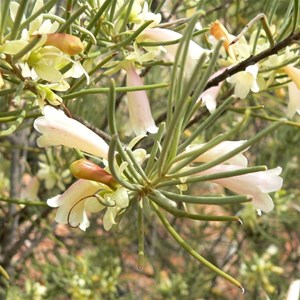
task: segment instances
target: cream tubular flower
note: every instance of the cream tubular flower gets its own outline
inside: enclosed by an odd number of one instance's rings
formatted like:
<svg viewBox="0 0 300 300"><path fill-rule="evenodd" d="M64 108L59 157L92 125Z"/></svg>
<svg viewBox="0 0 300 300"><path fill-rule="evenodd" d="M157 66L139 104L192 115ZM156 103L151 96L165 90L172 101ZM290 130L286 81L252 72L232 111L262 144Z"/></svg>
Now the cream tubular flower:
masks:
<svg viewBox="0 0 300 300"><path fill-rule="evenodd" d="M300 69L297 68L292 66L293 65L288 65L281 69L290 77L290 78L296 85L299 90L300 90Z"/></svg>
<svg viewBox="0 0 300 300"><path fill-rule="evenodd" d="M271 197L267 193L278 191L282 187L283 179L279 176L283 170L279 167L273 169L231 177L212 180L210 181L220 185L238 194L247 195L251 195L253 198L252 202L255 207L265 212L270 212L274 208L274 204ZM240 169L244 167L233 165L218 165L203 172L199 173L199 175L206 175L215 174L223 172L234 171Z"/></svg>
<svg viewBox="0 0 300 300"><path fill-rule="evenodd" d="M142 32L138 38L140 40L149 40L157 42L163 42L177 40L181 38L182 34L168 29L156 28L147 28ZM190 41L189 46L187 57L185 65L185 71L188 76L191 76L198 59L199 60L203 53L209 50L204 49L197 44L193 41ZM164 45L170 60L174 61L178 47L178 44L171 45Z"/></svg>
<svg viewBox="0 0 300 300"><path fill-rule="evenodd" d="M37 145L40 147L54 146L63 145L71 148L75 148L93 155L107 159L108 151L109 147L105 141L95 133L79 122L71 118L67 117L63 111L54 108L48 105L44 109L44 116L37 118L34 122L34 128L43 135L37 139Z"/></svg>
<svg viewBox="0 0 300 300"><path fill-rule="evenodd" d="M288 106L288 111L287 115L290 119L291 118L295 115L296 111L299 115L300 113L300 69L297 68L290 65L286 65L282 70L289 76L292 81L292 82L288 84L289 101Z"/></svg>
<svg viewBox="0 0 300 300"><path fill-rule="evenodd" d="M145 90L139 91L127 92L128 104L129 114L131 125L133 130L136 135L145 135L147 132L152 133L156 133L158 129L156 126L152 116L148 98ZM127 73L126 83L128 87L139 86L143 86L143 82L131 63L128 63L125 69Z"/></svg>
<svg viewBox="0 0 300 300"><path fill-rule="evenodd" d="M93 195L97 193L101 189L103 189L103 185L100 184L93 181L85 180L82 179L77 181L68 188L62 195L58 195L54 197L47 200L47 204L51 207L58 207L57 213L55 219L57 223L64 224L68 224L73 227L78 227L84 231L89 227L90 223L87 216L87 212L97 212L106 207L101 205L97 199Z"/></svg>
<svg viewBox="0 0 300 300"><path fill-rule="evenodd" d="M204 153L194 160L194 162L209 162L219 158L224 155L244 144L246 141L244 140L240 140L242 141L224 141L215 146ZM248 161L246 157L241 153L239 153L226 161L223 163L226 163L243 167L247 167L248 163ZM198 144L200 145L190 147L188 150L189 151L195 150L201 148L207 144ZM248 148L244 150L243 151L243 152L247 150Z"/></svg>
<svg viewBox="0 0 300 300"><path fill-rule="evenodd" d="M246 98L246 97L250 91L255 92L259 92L259 87L257 83L258 66L256 65L250 65L244 70L246 71L241 71L233 75L227 79L227 83L228 82L235 85L234 90L234 95L242 99Z"/></svg>
<svg viewBox="0 0 300 300"><path fill-rule="evenodd" d="M294 82L290 82L288 85L288 89L289 99L288 106L287 117L291 118L295 116L296 111L299 115L300 113L300 90Z"/></svg>

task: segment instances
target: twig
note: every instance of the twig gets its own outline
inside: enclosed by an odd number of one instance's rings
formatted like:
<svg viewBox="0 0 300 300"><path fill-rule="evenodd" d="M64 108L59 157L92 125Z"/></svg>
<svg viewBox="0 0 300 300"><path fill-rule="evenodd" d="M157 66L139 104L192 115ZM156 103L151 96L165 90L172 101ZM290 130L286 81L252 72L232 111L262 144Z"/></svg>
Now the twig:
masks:
<svg viewBox="0 0 300 300"><path fill-rule="evenodd" d="M227 78L239 72L244 70L249 66L254 64L272 55L276 54L281 50L295 42L300 40L300 31L299 31L294 34L290 35L290 36L274 45L274 47L268 49L254 56L251 56L245 60L238 64L232 67L227 69L221 74L213 78L212 80L208 81L208 82L204 89L205 90L209 89L211 87L216 86L221 82Z"/></svg>

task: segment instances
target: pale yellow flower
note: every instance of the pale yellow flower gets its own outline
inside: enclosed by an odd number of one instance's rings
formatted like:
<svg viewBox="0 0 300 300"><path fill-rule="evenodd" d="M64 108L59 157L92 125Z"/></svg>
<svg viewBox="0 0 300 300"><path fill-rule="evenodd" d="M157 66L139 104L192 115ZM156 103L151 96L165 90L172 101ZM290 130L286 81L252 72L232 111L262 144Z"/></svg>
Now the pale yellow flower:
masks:
<svg viewBox="0 0 300 300"><path fill-rule="evenodd" d="M51 207L58 207L57 213L55 219L58 223L63 224L67 224L73 227L78 227L82 230L85 231L87 227L89 227L90 223L88 219L87 212L97 212L105 208L94 196L103 186L100 184L93 181L85 180L78 180L65 191L62 195L58 195L54 197L47 200L47 204Z"/></svg>
<svg viewBox="0 0 300 300"><path fill-rule="evenodd" d="M257 82L258 66L256 65L251 65L247 67L246 67L245 71L241 71L233 75L227 79L227 83L228 82L234 85L234 95L239 98L244 99L249 94L250 90L253 92L259 92L259 87Z"/></svg>
<svg viewBox="0 0 300 300"><path fill-rule="evenodd" d="M59 224L67 224L73 227L78 227L84 231L91 225L88 219L87 213L96 213L106 208L106 206L102 203L99 200L95 195L104 190L103 196L98 196L103 198L103 202L109 204L103 218L103 225L105 230L110 230L113 225L116 224L115 218L120 213L129 205L129 200L126 188L120 187L115 191L111 190L106 186L96 182L88 180L80 179L70 186L62 195L58 195L47 200L47 204L51 207L58 207L57 213L55 219Z"/></svg>

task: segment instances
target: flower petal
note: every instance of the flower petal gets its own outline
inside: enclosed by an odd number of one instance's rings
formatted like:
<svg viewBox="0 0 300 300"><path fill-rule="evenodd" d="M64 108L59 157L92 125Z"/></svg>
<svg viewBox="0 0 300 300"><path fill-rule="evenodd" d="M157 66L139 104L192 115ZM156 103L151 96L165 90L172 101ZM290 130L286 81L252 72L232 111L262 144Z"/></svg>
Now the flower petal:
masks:
<svg viewBox="0 0 300 300"><path fill-rule="evenodd" d="M47 205L51 207L58 207L62 204L62 200L61 195L56 195L58 196L55 196L51 198L50 197L47 201Z"/></svg>
<svg viewBox="0 0 300 300"><path fill-rule="evenodd" d="M84 231L86 231L86 230L90 225L90 223L87 216L85 211L83 211L83 216L80 223L79 228Z"/></svg>
<svg viewBox="0 0 300 300"><path fill-rule="evenodd" d="M6 43L2 46L0 47L0 51L6 54L14 55L15 54L22 50L24 47L28 45L28 42L23 40L13 40L15 41L10 41Z"/></svg>
<svg viewBox="0 0 300 300"><path fill-rule="evenodd" d="M61 81L63 77L61 73L53 67L46 64L39 63L34 65L34 69L37 74L40 78L50 82L57 82Z"/></svg>
<svg viewBox="0 0 300 300"><path fill-rule="evenodd" d="M281 177L279 176L282 170L279 166L277 168L259 172L230 177L212 180L211 181L231 190L232 191L238 194L246 195L250 195L254 198L252 202L255 207L265 212L268 212L273 209L274 205L272 199L267 193L276 191L280 189L283 181ZM241 166L229 165L218 165L203 172L199 173L199 175L215 174L223 172L234 171L242 168Z"/></svg>
<svg viewBox="0 0 300 300"><path fill-rule="evenodd" d="M291 78L298 88L299 90L300 88L300 69L297 68L291 65L288 65L283 68L283 71Z"/></svg>
<svg viewBox="0 0 300 300"><path fill-rule="evenodd" d="M132 127L136 135L145 135L146 132L155 133L158 131L152 116L148 98L145 90L139 91L127 92L128 106L130 119ZM131 64L128 64L126 68L127 76L126 82L128 87L139 86L143 86L143 82Z"/></svg>
<svg viewBox="0 0 300 300"><path fill-rule="evenodd" d="M297 113L300 114L300 90L294 82L290 82L288 85L288 89L289 99L287 116L290 118L295 117L293 116Z"/></svg>
<svg viewBox="0 0 300 300"><path fill-rule="evenodd" d="M290 284L287 295L286 300L299 300L300 292L300 279L296 279L298 280L295 280Z"/></svg>
<svg viewBox="0 0 300 300"><path fill-rule="evenodd" d="M259 193L253 194L252 204L258 209L267 213L274 209L274 203L272 199L268 194L262 193L261 192Z"/></svg>
<svg viewBox="0 0 300 300"><path fill-rule="evenodd" d="M47 204L52 207L58 207L58 208L55 220L61 224L68 224L74 227L80 226L81 230L85 230L89 225L85 210L85 201L91 196L98 192L99 186L96 182L85 180L78 180L73 184L61 195L51 198L47 200Z"/></svg>
<svg viewBox="0 0 300 300"><path fill-rule="evenodd" d="M244 70L246 71L241 71L235 74L228 78L227 77L227 82L228 82L235 85L234 90L234 95L242 99L246 98L251 89L254 92L258 92L259 88L257 82L258 65L250 65Z"/></svg>
<svg viewBox="0 0 300 300"><path fill-rule="evenodd" d="M158 42L162 42L178 40L182 38L182 34L168 29L158 28L147 28L140 34L139 39L143 40L147 39L148 40L152 40ZM197 44L193 41L189 41L189 47L185 65L185 74L188 78L191 76L195 66L197 62L204 53L209 51L204 49ZM179 41L177 44L167 45L164 46L168 54L171 61L174 61L177 52L178 46Z"/></svg>
<svg viewBox="0 0 300 300"><path fill-rule="evenodd" d="M103 218L103 226L106 231L109 231L112 227L115 223L116 225L115 219L115 215L116 217L117 211L118 211L116 207L108 207Z"/></svg>
<svg viewBox="0 0 300 300"><path fill-rule="evenodd" d="M121 187L116 190L117 191L113 194L112 199L114 202L115 200L116 205L121 208L126 208L129 204L129 200L127 192L125 188L123 187Z"/></svg>
<svg viewBox="0 0 300 300"><path fill-rule="evenodd" d="M93 213L98 212L105 208L95 197L90 197L92 198L87 198L85 201L85 209L90 212Z"/></svg>
<svg viewBox="0 0 300 300"><path fill-rule="evenodd" d="M66 116L62 110L58 110L49 105L44 108L44 116L37 118L34 123L34 128L38 131L43 134L37 141L39 147L53 146L62 145L80 150L107 159L108 151L108 145L101 137L79 122Z"/></svg>
<svg viewBox="0 0 300 300"><path fill-rule="evenodd" d="M247 141L243 140L240 140L242 141L224 141L215 146L204 153L194 160L196 162L209 162L221 157L222 156L237 148L242 145ZM247 159L243 154L239 153L226 161L224 163L246 167L248 163ZM202 147L207 144L201 144L190 148L188 151L196 150L198 148L202 148ZM243 152L247 150L248 148L241 151Z"/></svg>

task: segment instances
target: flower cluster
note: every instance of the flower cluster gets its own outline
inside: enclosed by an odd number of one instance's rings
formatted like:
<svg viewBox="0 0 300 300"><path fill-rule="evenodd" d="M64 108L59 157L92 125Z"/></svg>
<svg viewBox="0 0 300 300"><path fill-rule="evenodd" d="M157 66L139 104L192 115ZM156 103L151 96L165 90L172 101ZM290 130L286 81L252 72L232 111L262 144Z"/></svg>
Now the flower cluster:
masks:
<svg viewBox="0 0 300 300"><path fill-rule="evenodd" d="M97 212L107 207L103 222L106 230L110 229L115 222L116 216L126 208L129 204L128 192L124 187L120 187L110 174L91 162L77 161L71 167L71 171L74 176L80 179L68 188L66 192L48 200L48 204L53 207L59 207L56 218L57 222L74 226L78 226L85 231L89 224L86 212ZM36 119L33 126L42 134L37 141L38 145L41 147L62 145L80 150L98 157L104 158L108 158L108 146L103 139L82 124L75 120L66 116L63 111L54 108L50 106L45 106L45 115ZM274 206L273 202L268 193L276 191L282 187L281 168L279 168L237 176L229 176L219 179L212 179L211 181L231 190L237 194L250 195L254 206L263 211L268 212L272 210ZM245 143L245 141L225 141L206 151L195 159L193 163L211 162L236 149ZM247 158L241 153L238 154L229 159L222 164L217 165L197 174L197 176L219 174L223 172L231 172L242 169L247 167L248 163ZM201 150L207 144L200 144L191 147L186 150L187 153Z"/></svg>
<svg viewBox="0 0 300 300"><path fill-rule="evenodd" d="M74 162L71 171L74 176L81 178L69 187L62 195L58 195L48 200L48 205L52 207L59 207L56 218L56 221L62 224L68 224L73 227L78 227L84 231L90 224L87 216L87 212L97 212L107 208L104 216L103 223L105 229L109 230L115 222L116 216L122 212L129 205L128 195L124 187L117 186L111 175L96 165L89 163ZM64 112L48 105L44 110L45 115L36 119L33 126L43 135L37 139L37 144L42 147L62 145L80 150L92 155L106 159L108 154L108 146L104 140L84 125L73 119L66 116Z"/></svg>
<svg viewBox="0 0 300 300"><path fill-rule="evenodd" d="M270 56L258 63L248 66L244 70L237 73L227 79L227 82L234 85L234 95L242 99L246 98L250 91L256 93L265 90L275 82L282 82L282 79L276 79L276 75L283 73L288 76L288 81L285 79L283 83L288 82L289 100L288 107L286 115L291 119L296 113L300 114L300 87L299 78L300 70L294 66L297 62L298 50L287 47L284 51ZM269 48L270 45L266 35L263 31L258 32L257 30L253 31L249 43L244 36L237 36L231 35L223 25L218 20L211 25L210 30L211 35L210 37L212 44L217 40L224 39L223 50L221 53L222 57L220 64L229 68L243 61L251 56L254 50L259 53ZM221 86L219 82L219 86L210 91L206 91L212 99L209 101L214 102L214 108L216 105L216 99ZM213 76L218 76L219 71ZM276 28L270 28L274 31Z"/></svg>
<svg viewBox="0 0 300 300"><path fill-rule="evenodd" d="M0 50L4 55L3 59L7 62L11 59L10 63L14 69L18 71L20 78L31 85L35 90L38 100L39 106L43 109L45 100L54 105L59 105L64 101L56 92L66 92L70 87L66 79L71 78L78 78L87 73L78 61L70 57L79 54L84 50L84 45L78 37L69 34L57 32L60 26L57 21L52 22L48 19L44 20L44 15L40 14L36 19L31 22L28 29L24 28L19 39L15 39L15 37L10 34L0 47ZM12 1L10 4L10 16L13 22L15 22L20 5L16 2ZM32 12L34 14L44 6L43 0L40 0L35 2ZM67 67L67 72L63 69Z"/></svg>

